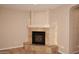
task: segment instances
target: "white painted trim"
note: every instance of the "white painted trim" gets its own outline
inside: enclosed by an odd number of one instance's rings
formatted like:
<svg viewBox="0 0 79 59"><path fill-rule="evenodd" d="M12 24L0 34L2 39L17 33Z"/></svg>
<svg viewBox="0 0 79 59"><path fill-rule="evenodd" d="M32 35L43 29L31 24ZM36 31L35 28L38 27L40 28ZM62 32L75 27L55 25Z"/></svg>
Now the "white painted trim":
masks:
<svg viewBox="0 0 79 59"><path fill-rule="evenodd" d="M14 48L23 47L23 45L19 45L21 46L17 46L5 48L1 48L0 50L5 50Z"/></svg>

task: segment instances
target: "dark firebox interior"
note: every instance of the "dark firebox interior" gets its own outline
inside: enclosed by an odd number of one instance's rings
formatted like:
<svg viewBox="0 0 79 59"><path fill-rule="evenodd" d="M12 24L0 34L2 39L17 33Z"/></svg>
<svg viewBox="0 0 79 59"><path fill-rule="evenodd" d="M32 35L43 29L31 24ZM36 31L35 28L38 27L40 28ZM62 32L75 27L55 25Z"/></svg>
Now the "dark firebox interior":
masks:
<svg viewBox="0 0 79 59"><path fill-rule="evenodd" d="M32 44L43 45L45 45L45 32L33 31L32 32Z"/></svg>

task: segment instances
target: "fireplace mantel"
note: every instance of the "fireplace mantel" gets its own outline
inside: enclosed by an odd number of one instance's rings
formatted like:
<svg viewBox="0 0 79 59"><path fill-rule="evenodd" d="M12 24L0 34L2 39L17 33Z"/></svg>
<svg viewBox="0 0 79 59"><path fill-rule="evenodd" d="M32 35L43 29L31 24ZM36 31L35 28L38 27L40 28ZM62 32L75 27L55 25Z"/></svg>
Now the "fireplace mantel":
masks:
<svg viewBox="0 0 79 59"><path fill-rule="evenodd" d="M31 44L32 44L32 31L44 31L45 33L45 45L48 45L49 37L49 27L28 27L28 43Z"/></svg>
<svg viewBox="0 0 79 59"><path fill-rule="evenodd" d="M50 28L50 26L49 25L43 26L37 26L29 25L28 28Z"/></svg>
<svg viewBox="0 0 79 59"><path fill-rule="evenodd" d="M35 26L31 25L29 26L28 27L28 38L27 42L24 43L24 47L26 51L30 51L32 53L53 53L51 52L56 53L58 49L58 46L56 45L51 45L49 44L50 42L49 36L50 32L49 33L50 29L50 26ZM40 45L32 44L32 32L35 31L42 32L40 31L45 32L45 45ZM52 52L52 50L53 50L53 51Z"/></svg>

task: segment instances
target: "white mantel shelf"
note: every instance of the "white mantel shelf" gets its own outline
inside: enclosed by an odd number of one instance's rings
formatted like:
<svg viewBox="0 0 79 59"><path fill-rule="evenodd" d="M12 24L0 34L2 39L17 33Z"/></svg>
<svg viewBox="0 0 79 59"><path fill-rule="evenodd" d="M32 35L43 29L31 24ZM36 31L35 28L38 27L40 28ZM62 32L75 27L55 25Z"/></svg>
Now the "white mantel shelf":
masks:
<svg viewBox="0 0 79 59"><path fill-rule="evenodd" d="M50 26L49 25L45 26L35 26L29 25L28 28L50 28Z"/></svg>

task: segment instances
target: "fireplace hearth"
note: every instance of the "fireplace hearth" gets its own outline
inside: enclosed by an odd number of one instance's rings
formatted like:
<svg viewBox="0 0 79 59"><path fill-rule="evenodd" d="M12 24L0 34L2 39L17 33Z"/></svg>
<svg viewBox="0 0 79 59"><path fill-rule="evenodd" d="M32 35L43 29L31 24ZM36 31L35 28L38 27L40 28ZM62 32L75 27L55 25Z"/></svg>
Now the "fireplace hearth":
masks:
<svg viewBox="0 0 79 59"><path fill-rule="evenodd" d="M41 31L42 32L38 31L32 31L32 44L43 45L45 45L45 32Z"/></svg>

